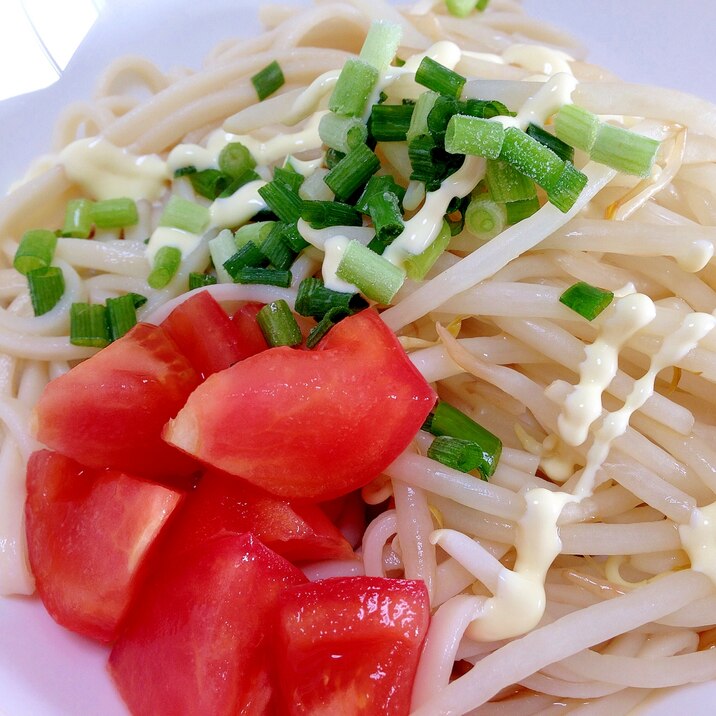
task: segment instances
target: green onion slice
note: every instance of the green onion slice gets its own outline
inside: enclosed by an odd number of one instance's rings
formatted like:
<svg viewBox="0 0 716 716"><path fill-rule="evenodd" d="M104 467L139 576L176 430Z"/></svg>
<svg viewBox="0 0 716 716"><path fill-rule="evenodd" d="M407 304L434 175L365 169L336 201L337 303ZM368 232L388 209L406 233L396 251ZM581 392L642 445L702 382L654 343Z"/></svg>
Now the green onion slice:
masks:
<svg viewBox="0 0 716 716"><path fill-rule="evenodd" d="M13 266L19 273L26 275L33 270L48 267L51 263L56 249L57 237L52 231L41 229L33 229L24 233L16 251L13 261Z"/></svg>
<svg viewBox="0 0 716 716"><path fill-rule="evenodd" d="M594 320L601 312L607 308L614 298L614 294L610 291L595 287L585 282L577 282L569 288L560 296L559 301L569 308L590 321Z"/></svg>
<svg viewBox="0 0 716 716"><path fill-rule="evenodd" d="M264 306L257 314L256 319L267 342L271 347L282 346L292 346L299 345L303 340L299 326L290 308L285 300L281 299Z"/></svg>
<svg viewBox="0 0 716 716"><path fill-rule="evenodd" d="M64 293L65 287L64 275L59 267L47 266L31 270L27 274L30 296L35 316L43 315L55 307Z"/></svg>
<svg viewBox="0 0 716 716"><path fill-rule="evenodd" d="M258 95L259 101L262 101L279 89L286 82L281 68L277 61L274 60L256 74L251 77L251 81Z"/></svg>
<svg viewBox="0 0 716 716"><path fill-rule="evenodd" d="M105 306L100 304L72 303L70 310L70 343L79 346L102 348L110 342L110 335Z"/></svg>

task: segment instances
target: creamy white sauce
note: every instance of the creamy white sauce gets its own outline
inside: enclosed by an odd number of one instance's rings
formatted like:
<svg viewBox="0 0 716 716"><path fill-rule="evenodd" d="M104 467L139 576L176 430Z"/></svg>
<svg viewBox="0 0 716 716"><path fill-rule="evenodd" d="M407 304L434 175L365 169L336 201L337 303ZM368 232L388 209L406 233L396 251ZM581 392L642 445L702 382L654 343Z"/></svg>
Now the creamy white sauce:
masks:
<svg viewBox="0 0 716 716"><path fill-rule="evenodd" d="M58 158L69 179L78 185L87 196L97 200L125 197L154 201L161 195L170 176L165 162L155 155L135 155L119 148L102 138L76 140L63 149Z"/></svg>
<svg viewBox="0 0 716 716"><path fill-rule="evenodd" d="M518 66L532 72L550 76L561 73L573 74L569 63L575 59L563 51L543 46L526 44L513 44L503 52L502 57L505 63Z"/></svg>
<svg viewBox="0 0 716 716"><path fill-rule="evenodd" d="M652 300L643 294L634 293L614 300L597 320L601 322L599 336L592 344L585 347L586 357L579 367L580 379L572 392L565 400L563 408L558 418L558 428L560 437L569 445L576 446L580 445L586 440L590 426L602 413L602 394L617 373L619 351L634 334L647 325L655 318L656 310Z"/></svg>
<svg viewBox="0 0 716 716"><path fill-rule="evenodd" d="M350 241L346 236L336 235L325 241L324 246L325 255L322 266L322 276L326 287L335 291L350 293L354 293L359 290L353 285L338 278L336 272Z"/></svg>
<svg viewBox="0 0 716 716"><path fill-rule="evenodd" d="M428 192L422 207L405 225L403 232L388 246L383 255L390 262L401 267L407 255L419 255L432 243L439 233L446 210L453 198L466 196L477 184L484 174L485 166L484 157L467 156L461 168L451 176L444 180L440 188L433 192Z"/></svg>
<svg viewBox="0 0 716 716"><path fill-rule="evenodd" d="M210 226L216 228L228 228L240 226L248 221L258 212L268 207L263 199L258 193L258 189L265 185L265 181L257 180L248 183L241 187L231 196L215 200L210 207Z"/></svg>
<svg viewBox="0 0 716 716"><path fill-rule="evenodd" d="M290 125L294 124L316 111L321 101L327 94L333 90L340 74L340 70L329 70L318 77L297 97L283 121L285 124Z"/></svg>
<svg viewBox="0 0 716 716"><path fill-rule="evenodd" d="M692 511L689 525L679 525L679 533L683 548L689 556L691 564L691 568L708 576L716 584L716 501L707 506Z"/></svg>
<svg viewBox="0 0 716 716"><path fill-rule="evenodd" d="M159 226L154 230L146 247L145 255L151 265L153 264L157 253L162 247L173 247L181 250L182 258L186 258L190 253L194 251L201 241L202 236L173 227L163 227Z"/></svg>
<svg viewBox="0 0 716 716"><path fill-rule="evenodd" d="M537 488L525 492L525 511L517 525L515 546L517 555L514 570L504 568L500 571L497 587L493 596L487 600L481 613L468 627L465 635L476 641L490 641L511 638L521 635L537 626L544 613L546 602L546 597L544 584L547 571L561 550L561 542L558 535L557 522L564 505L577 499L571 495L561 492L551 492L543 488Z"/></svg>

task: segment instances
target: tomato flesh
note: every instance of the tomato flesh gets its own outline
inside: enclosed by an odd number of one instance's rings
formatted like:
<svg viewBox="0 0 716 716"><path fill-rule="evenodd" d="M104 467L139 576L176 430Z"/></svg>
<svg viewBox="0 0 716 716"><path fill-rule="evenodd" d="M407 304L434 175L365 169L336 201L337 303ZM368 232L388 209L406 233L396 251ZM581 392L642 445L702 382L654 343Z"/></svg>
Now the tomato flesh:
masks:
<svg viewBox="0 0 716 716"><path fill-rule="evenodd" d="M161 327L139 324L124 336L47 385L36 407L37 438L45 445L90 467L123 470L133 474L151 477L173 477L187 475L196 470L196 463L167 444L160 437L163 426L180 410L189 395L200 382L198 374Z"/></svg>
<svg viewBox="0 0 716 716"><path fill-rule="evenodd" d="M187 498L170 530L167 541L167 550L175 557L214 536L230 532L251 532L265 545L292 562L317 561L331 559L352 559L354 555L352 548L319 507L309 504L295 504L266 492L232 476L213 471L204 475L196 488L188 494Z"/></svg>
<svg viewBox="0 0 716 716"><path fill-rule="evenodd" d="M243 478L272 493L289 498L326 500L360 488L380 473L408 446L435 402L435 394L409 360L396 338L373 310L367 310L340 321L314 351L299 351L284 347L272 348L209 378L190 397L186 405L164 431L165 440L212 466Z"/></svg>
<svg viewBox="0 0 716 716"><path fill-rule="evenodd" d="M262 309L264 304L256 302L247 302L238 309L234 314L232 318L233 323L237 326L243 338L242 345L244 349L243 359L259 353L269 348L269 347L256 319L258 312Z"/></svg>
<svg viewBox="0 0 716 716"><path fill-rule="evenodd" d="M144 591L110 656L109 669L133 716L154 716L158 714L227 716L237 714L263 715L270 712L273 689L273 666L270 656L270 629L279 594L287 587L303 583L305 579L301 572L250 535L228 535L210 540L167 569Z"/></svg>
<svg viewBox="0 0 716 716"><path fill-rule="evenodd" d="M350 577L329 579L290 588L280 597L276 654L280 676L278 682L281 694L281 713L287 716L307 715L316 716L408 716L412 687L423 642L428 629L430 609L427 591L423 581L388 579L373 577Z"/></svg>
<svg viewBox="0 0 716 716"><path fill-rule="evenodd" d="M240 322L234 322L208 291L200 291L174 309L162 323L162 327L174 341L196 370L204 378L214 373L225 369L258 351L254 350L254 337L252 333L245 340Z"/></svg>
<svg viewBox="0 0 716 716"><path fill-rule="evenodd" d="M56 621L74 631L101 641L113 641L129 605L139 586L147 556L155 540L181 499L179 492L119 472L93 470L57 453L43 450L34 453L28 463L27 475L26 528L30 563L36 579L37 589L47 610Z"/></svg>

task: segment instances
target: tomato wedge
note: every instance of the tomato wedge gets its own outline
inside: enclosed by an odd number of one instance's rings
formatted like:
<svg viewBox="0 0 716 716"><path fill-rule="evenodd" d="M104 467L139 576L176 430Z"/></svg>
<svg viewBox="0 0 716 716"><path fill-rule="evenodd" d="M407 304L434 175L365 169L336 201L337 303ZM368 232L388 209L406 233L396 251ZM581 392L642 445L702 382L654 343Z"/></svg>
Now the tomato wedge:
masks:
<svg viewBox="0 0 716 716"><path fill-rule="evenodd" d="M175 308L161 325L198 372L204 378L211 374L227 368L257 352L254 345L256 340L252 331L245 337L242 331L242 323L233 321L208 291L202 290ZM267 347L262 334L263 348ZM254 324L259 332L258 324Z"/></svg>
<svg viewBox="0 0 716 716"><path fill-rule="evenodd" d="M196 463L166 444L160 437L162 426L180 410L189 395L200 382L198 374L161 327L139 323L124 336L47 385L36 407L35 415L38 439L45 445L90 467L123 470L136 475L167 478L187 475L196 470Z"/></svg>
<svg viewBox="0 0 716 716"><path fill-rule="evenodd" d="M300 571L250 535L228 535L210 540L172 564L143 592L110 656L109 668L122 696L134 716L183 715L231 716L242 714L259 716L269 713L273 692L273 665L270 652L271 626L279 594L287 587L303 583L306 579Z"/></svg>
<svg viewBox="0 0 716 716"><path fill-rule="evenodd" d="M262 309L264 304L256 302L247 302L238 309L233 315L232 320L239 329L243 339L243 343L245 350L244 359L261 352L269 348L269 347L256 319L258 312Z"/></svg>
<svg viewBox="0 0 716 716"><path fill-rule="evenodd" d="M214 471L204 475L196 488L190 492L170 530L166 544L167 552L174 556L180 555L214 536L230 532L251 532L265 545L292 562L317 561L331 559L350 559L354 557L353 549L319 507L309 504L295 504L259 489L235 477Z"/></svg>
<svg viewBox="0 0 716 716"><path fill-rule="evenodd" d="M327 714L334 716L408 716L412 687L423 642L428 629L430 610L427 589L422 581L389 579L372 577L330 578L290 588L280 596L276 656L279 672L278 682L281 693L281 714L288 716Z"/></svg>
<svg viewBox="0 0 716 716"><path fill-rule="evenodd" d="M414 367L397 340L375 311L367 310L341 321L313 351L299 351L284 347L272 348L209 378L190 397L186 405L164 431L165 440L211 466L243 478L272 493L290 498L329 499L361 487L381 472L408 446L435 402L435 393Z"/></svg>
<svg viewBox="0 0 716 716"><path fill-rule="evenodd" d="M39 594L48 612L59 623L76 632L106 642L113 640L129 605L141 581L147 556L156 538L181 499L180 493L120 472L88 469L71 459L43 449L34 453L28 462L27 477L26 526L29 557Z"/></svg>

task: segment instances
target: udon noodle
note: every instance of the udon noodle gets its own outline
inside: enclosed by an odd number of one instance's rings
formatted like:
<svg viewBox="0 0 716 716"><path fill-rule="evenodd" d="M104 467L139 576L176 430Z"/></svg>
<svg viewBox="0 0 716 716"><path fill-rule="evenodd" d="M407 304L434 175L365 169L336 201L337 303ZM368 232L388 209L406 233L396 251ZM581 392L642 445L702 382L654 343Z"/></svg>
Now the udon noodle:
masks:
<svg viewBox="0 0 716 716"><path fill-rule="evenodd" d="M135 155L167 155L178 143L203 143L217 127L265 143L284 137L272 164L292 153L305 160L322 157L322 148L290 140L315 121L346 58L358 51L372 20L385 18L402 26L401 58L426 52L447 41L460 46L454 69L470 78L463 96L498 100L517 110L558 70L577 78L573 102L662 141L657 166L647 179L628 177L600 164L577 160L590 181L568 214L547 206L483 244L464 229L423 282L408 281L382 317L398 335L413 362L441 395L501 438L505 451L489 483L451 469L424 456L429 436L421 431L412 446L362 492L367 504L395 501L367 527L359 563L326 563L307 568L311 578L359 573L424 579L430 593L433 618L412 696L414 714L626 713L656 689L716 678L713 630L716 620L716 506L716 340L711 313L716 307L716 106L678 92L628 84L583 61L583 49L564 34L528 18L514 0L493 0L488 10L463 20L447 15L443 3L424 1L403 10L379 0L319 1L296 15L292 8L268 6L260 11L268 30L257 38L219 44L197 72L164 73L143 58L123 57L104 71L94 98L65 109L56 127L54 154L39 160L22 183L0 203L0 419L4 427L0 457L0 593L31 594L34 588L25 553L23 515L25 462L37 445L31 430L31 411L46 383L95 351L70 344L68 308L75 301L101 302L132 290L149 298L138 318L159 323L186 295L187 275L207 268L209 233L183 262L175 278L162 291L148 288L144 240L155 227L167 196L138 198L139 224L126 232L103 230L91 242L61 237L54 261L65 273L66 291L55 309L34 318L25 279L11 267L20 236L27 228L60 226L65 203L84 192L65 170L58 154L75 140L97 135ZM314 248L295 260L291 288L222 284L206 288L227 308L244 301L294 300L299 281L320 271L320 255ZM591 324L561 304L558 296L577 280L616 292L613 305ZM282 66L287 82L276 95L258 104L249 78L274 59ZM384 165L407 185L410 171L404 150L378 147ZM199 202L186 180L172 179L171 191ZM619 307L642 316L635 324L620 323ZM595 345L615 371L599 374ZM420 211L422 194L414 185L414 211ZM484 171L476 161L472 187ZM569 424L582 436L568 440Z"/></svg>

